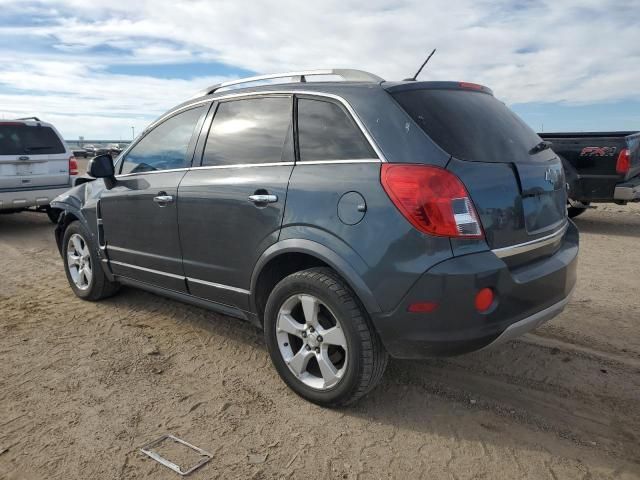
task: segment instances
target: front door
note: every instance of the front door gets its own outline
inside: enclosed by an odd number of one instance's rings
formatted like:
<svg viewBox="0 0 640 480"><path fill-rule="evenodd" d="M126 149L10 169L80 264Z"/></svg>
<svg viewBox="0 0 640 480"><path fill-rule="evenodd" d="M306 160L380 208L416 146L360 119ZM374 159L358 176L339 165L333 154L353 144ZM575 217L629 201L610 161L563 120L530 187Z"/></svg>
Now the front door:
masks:
<svg viewBox="0 0 640 480"><path fill-rule="evenodd" d="M197 131L207 107L201 105L174 115L153 128L127 152L118 165L117 183L115 187L102 193L98 208L98 217L102 222L104 234L104 245L113 273L139 281L181 292L186 292L177 221L177 205L178 185L191 164Z"/></svg>
<svg viewBox="0 0 640 480"><path fill-rule="evenodd" d="M248 310L250 279L255 263L262 252L277 241L282 220L289 178L293 167L292 98L286 94L221 101L218 105L203 148L199 147L203 167L190 170L180 184L178 195L178 213L185 272L190 293L196 296Z"/></svg>

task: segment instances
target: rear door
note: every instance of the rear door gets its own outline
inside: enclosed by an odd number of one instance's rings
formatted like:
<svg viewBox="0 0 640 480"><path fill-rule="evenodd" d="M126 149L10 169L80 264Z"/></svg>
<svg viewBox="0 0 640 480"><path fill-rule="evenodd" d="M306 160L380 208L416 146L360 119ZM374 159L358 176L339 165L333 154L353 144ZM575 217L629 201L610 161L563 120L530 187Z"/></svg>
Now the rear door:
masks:
<svg viewBox="0 0 640 480"><path fill-rule="evenodd" d="M220 101L209 127L206 121L198 156L202 167L190 170L180 184L178 195L178 212L185 273L191 295L248 310L250 280L254 265L263 251L277 241L284 211L288 183L294 163L292 124L292 97L288 95L267 95Z"/></svg>
<svg viewBox="0 0 640 480"><path fill-rule="evenodd" d="M113 272L119 275L179 292L186 292L177 220L177 189L180 181L191 164L197 133L208 106L201 105L177 113L156 126L138 141L125 155L118 166L117 186L101 193L98 208L98 221L102 223L104 235L102 242L106 250Z"/></svg>
<svg viewBox="0 0 640 480"><path fill-rule="evenodd" d="M59 135L52 127L43 125L39 122L0 122L0 190L16 190L33 188L69 186L69 159L70 155Z"/></svg>
<svg viewBox="0 0 640 480"><path fill-rule="evenodd" d="M501 102L479 86L471 85L472 89L461 87L390 90L393 96L430 138L452 157L447 167L463 181L479 213L489 246L493 249L506 247L562 232L566 223L566 188L561 161L551 148L536 149L542 139Z"/></svg>

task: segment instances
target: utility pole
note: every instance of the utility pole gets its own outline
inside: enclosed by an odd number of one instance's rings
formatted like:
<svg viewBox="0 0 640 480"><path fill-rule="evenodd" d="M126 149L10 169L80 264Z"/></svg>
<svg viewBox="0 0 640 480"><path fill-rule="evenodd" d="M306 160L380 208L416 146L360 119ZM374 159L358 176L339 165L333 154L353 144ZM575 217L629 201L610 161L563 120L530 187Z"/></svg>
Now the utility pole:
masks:
<svg viewBox="0 0 640 480"><path fill-rule="evenodd" d="M136 139L135 138L135 133L134 126L131 126L132 134L132 140Z"/></svg>

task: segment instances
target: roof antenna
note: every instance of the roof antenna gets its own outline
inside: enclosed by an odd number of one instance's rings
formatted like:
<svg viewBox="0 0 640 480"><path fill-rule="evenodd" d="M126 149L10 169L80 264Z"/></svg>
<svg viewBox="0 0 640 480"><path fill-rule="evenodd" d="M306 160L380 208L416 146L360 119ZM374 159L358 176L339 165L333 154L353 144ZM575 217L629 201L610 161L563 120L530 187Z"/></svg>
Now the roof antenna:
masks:
<svg viewBox="0 0 640 480"><path fill-rule="evenodd" d="M433 49L433 50L421 66L413 77L404 79L404 81L416 81L417 77L421 72L430 59L434 54L436 51L436 49Z"/></svg>

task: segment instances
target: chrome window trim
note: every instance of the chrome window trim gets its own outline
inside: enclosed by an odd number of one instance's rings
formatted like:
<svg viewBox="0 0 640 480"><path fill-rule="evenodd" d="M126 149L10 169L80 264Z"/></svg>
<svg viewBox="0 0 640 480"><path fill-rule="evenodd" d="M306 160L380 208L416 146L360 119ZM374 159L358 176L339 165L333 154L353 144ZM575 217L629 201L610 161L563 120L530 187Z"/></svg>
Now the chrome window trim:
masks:
<svg viewBox="0 0 640 480"><path fill-rule="evenodd" d="M191 167L190 170L201 170L214 169L237 168L259 167L282 166L291 166L295 165L295 162L269 162L265 163L260 163L240 164L218 165L209 165L205 166Z"/></svg>
<svg viewBox="0 0 640 480"><path fill-rule="evenodd" d="M240 288L207 281L202 280L190 277L186 277L187 280L196 283L221 289L232 291L244 294L249 295L251 291Z"/></svg>
<svg viewBox="0 0 640 480"><path fill-rule="evenodd" d="M175 172L186 171L191 169L191 167L182 167L182 168L162 170L156 170L141 172L136 172L132 173L122 174L115 175L116 178L123 178L133 176L153 174L166 173Z"/></svg>
<svg viewBox="0 0 640 480"><path fill-rule="evenodd" d="M297 165L306 165L329 164L346 164L369 163L381 163L380 159L343 159L339 160L324 160L304 161L300 161L295 164Z"/></svg>
<svg viewBox="0 0 640 480"><path fill-rule="evenodd" d="M198 170L237 168L260 167L287 166L302 165L340 164L376 163L381 163L380 159L371 158L373 159L352 159L330 160L301 161L297 162L274 162L243 164L214 165L191 167L186 167L182 168L132 173L116 175L116 178L124 178L133 176L164 173L185 171Z"/></svg>
<svg viewBox="0 0 640 480"><path fill-rule="evenodd" d="M200 100L170 112L162 116L147 127L146 132L168 117L199 104L209 102L220 101L230 99L238 99L246 97L250 98L258 96L281 95L304 95L330 98L339 102L349 113L377 155L380 162L387 162L386 158L368 131L351 105L342 97L335 94L310 90L286 89L278 89L276 90L269 90L253 92L229 93L222 95L214 96L210 96L205 100Z"/></svg>
<svg viewBox="0 0 640 480"><path fill-rule="evenodd" d="M567 222L557 231L549 235L530 241L502 248L494 249L492 251L498 258L503 258L527 252L558 242L568 229L569 224Z"/></svg>

